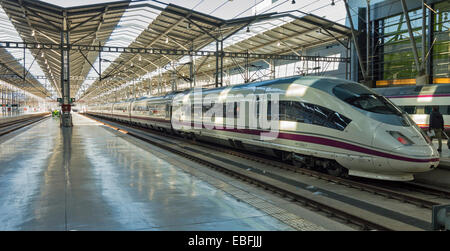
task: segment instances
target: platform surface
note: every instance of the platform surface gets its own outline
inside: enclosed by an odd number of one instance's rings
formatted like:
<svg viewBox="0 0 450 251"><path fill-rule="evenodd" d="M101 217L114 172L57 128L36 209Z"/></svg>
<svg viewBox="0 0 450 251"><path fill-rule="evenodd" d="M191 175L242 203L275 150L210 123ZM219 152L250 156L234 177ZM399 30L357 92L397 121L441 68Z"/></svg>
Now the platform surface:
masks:
<svg viewBox="0 0 450 251"><path fill-rule="evenodd" d="M29 129L7 139L0 138L0 230L293 230L291 227L242 201L238 201L230 195L191 175L131 143L116 133L87 118L74 113L73 118L74 127L61 129L57 118L50 118L33 126Z"/></svg>
<svg viewBox="0 0 450 251"><path fill-rule="evenodd" d="M447 145L447 140L442 140L442 151L440 155L440 166L446 168L450 170L450 150L448 146ZM437 149L439 145L437 140L433 140L433 144Z"/></svg>

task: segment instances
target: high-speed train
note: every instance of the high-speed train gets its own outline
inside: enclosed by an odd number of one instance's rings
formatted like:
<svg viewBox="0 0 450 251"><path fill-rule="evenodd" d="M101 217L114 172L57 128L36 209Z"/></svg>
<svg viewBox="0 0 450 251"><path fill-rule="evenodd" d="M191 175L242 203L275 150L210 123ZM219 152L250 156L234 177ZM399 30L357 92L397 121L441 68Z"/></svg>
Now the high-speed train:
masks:
<svg viewBox="0 0 450 251"><path fill-rule="evenodd" d="M306 77L285 78L212 89L202 89L200 94L191 90L158 97L144 97L112 104L89 106L87 113L94 115L127 122L230 146L236 148L273 155L302 167L324 170L334 175L350 175L378 179L399 181L414 180L414 173L430 171L439 165L439 154L431 144L429 139L408 115L387 99L358 83L335 78L315 77ZM278 120L273 128L277 129L274 137L262 138L261 134L274 131L253 122L263 116L271 119L272 106L278 104L279 112ZM256 107L256 119L251 112L253 104L267 102L266 110ZM215 109L215 105L223 105L223 114L219 113L220 109ZM195 104L189 109L182 109L183 104ZM257 98L255 102L245 98L252 95ZM278 102L263 96L270 97L277 95ZM183 125L175 127L172 120ZM193 113L178 112L190 110Z"/></svg>
<svg viewBox="0 0 450 251"><path fill-rule="evenodd" d="M417 125L424 129L428 129L429 125L429 116L433 107L437 106L444 119L444 124L446 131L450 131L450 85L442 85L436 84L434 85L413 86L380 88L373 89L378 93L386 97L409 114Z"/></svg>

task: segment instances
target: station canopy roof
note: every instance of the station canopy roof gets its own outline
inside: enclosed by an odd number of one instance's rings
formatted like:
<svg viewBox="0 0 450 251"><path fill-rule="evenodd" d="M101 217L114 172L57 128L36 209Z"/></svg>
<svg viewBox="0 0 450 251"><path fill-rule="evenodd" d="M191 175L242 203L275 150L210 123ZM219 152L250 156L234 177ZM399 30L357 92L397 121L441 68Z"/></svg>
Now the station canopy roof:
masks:
<svg viewBox="0 0 450 251"><path fill-rule="evenodd" d="M189 68L190 56L176 51L216 51L216 41L223 39L223 52L287 55L300 55L303 49L339 40L341 43L351 35L350 28L317 16L296 11L258 15L235 19L225 20L171 4L166 4L156 1L123 1L65 8L39 1L23 0L4 0L0 3L4 11L4 17L0 16L0 26L6 27L10 21L18 36L0 32L0 78L8 82L39 96L60 96L61 48L49 46L44 49L44 44L60 45L63 22L67 21L69 31L71 91L71 96L83 99L91 99L103 93L108 93L133 82L154 81L159 74L166 80L172 79L174 74L181 78L189 77ZM212 76L216 69L216 57L209 54L202 55L194 54L195 61L194 74ZM146 53L142 51L112 52L114 48L132 48L163 49L170 53ZM223 60L223 68L235 67L247 59L240 57L233 57ZM26 50L25 65L23 61L24 48L5 48L4 41L29 43ZM85 49L81 46L104 46L100 49ZM23 79L24 73L29 71L27 78ZM1 78L9 74L16 77Z"/></svg>

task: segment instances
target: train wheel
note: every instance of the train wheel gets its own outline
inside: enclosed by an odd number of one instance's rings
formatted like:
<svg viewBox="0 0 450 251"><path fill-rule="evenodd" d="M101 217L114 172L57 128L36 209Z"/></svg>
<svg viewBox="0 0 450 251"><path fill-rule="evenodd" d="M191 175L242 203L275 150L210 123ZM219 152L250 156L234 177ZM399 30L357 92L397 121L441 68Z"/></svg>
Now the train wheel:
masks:
<svg viewBox="0 0 450 251"><path fill-rule="evenodd" d="M293 165L300 168L304 168L311 169L313 168L312 161L309 157L305 156L302 156L295 153L292 153L291 158L292 156L292 161Z"/></svg>
<svg viewBox="0 0 450 251"><path fill-rule="evenodd" d="M337 163L335 163L330 165L329 165L326 170L327 170L327 173L333 176L339 177L344 176L346 176L347 172L347 169L346 169Z"/></svg>

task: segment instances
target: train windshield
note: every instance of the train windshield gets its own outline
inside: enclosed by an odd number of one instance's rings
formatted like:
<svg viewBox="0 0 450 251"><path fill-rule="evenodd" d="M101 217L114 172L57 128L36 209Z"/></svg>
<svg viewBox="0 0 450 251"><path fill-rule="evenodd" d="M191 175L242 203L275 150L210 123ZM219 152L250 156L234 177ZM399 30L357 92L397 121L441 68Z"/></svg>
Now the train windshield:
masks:
<svg viewBox="0 0 450 251"><path fill-rule="evenodd" d="M398 108L394 106L391 102L384 97L377 94L363 87L356 84L341 84L334 87L333 92L338 98L346 102L363 110L376 113L385 114L390 114L401 115L402 113Z"/></svg>
<svg viewBox="0 0 450 251"><path fill-rule="evenodd" d="M390 101L383 96L380 95L363 86L352 83L338 84L333 88L333 92L336 97L351 105L367 112L367 116L384 123L400 126L410 126L413 124L407 115Z"/></svg>

